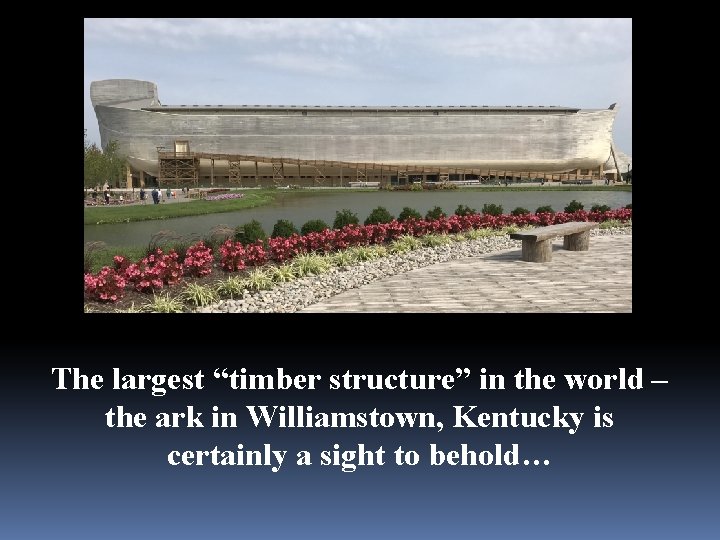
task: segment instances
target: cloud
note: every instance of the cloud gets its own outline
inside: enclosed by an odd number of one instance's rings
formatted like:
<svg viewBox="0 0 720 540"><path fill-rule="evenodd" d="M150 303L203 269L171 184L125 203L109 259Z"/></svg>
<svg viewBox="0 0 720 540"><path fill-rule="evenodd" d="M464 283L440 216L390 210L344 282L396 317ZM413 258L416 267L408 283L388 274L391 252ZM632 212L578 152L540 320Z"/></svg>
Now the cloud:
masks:
<svg viewBox="0 0 720 540"><path fill-rule="evenodd" d="M617 59L631 55L632 19L337 19L220 19L216 18L178 19L85 19L85 39L89 44L134 43L181 50L203 49L219 41L231 41L240 46L253 48L260 44L271 53L276 50L329 48L339 53L352 54L361 50L393 51L411 44L416 50L431 54L483 59L491 61L518 61L541 64L584 61L588 58Z"/></svg>
<svg viewBox="0 0 720 540"><path fill-rule="evenodd" d="M184 50L203 46L206 41L230 40L240 43L268 43L285 44L289 42L306 41L314 42L327 41L351 44L359 40L371 42L383 41L390 32L397 32L408 25L402 20L382 19L221 19L214 18L174 19L144 18L140 19L85 19L85 38L88 43L99 42L141 43Z"/></svg>
<svg viewBox="0 0 720 540"><path fill-rule="evenodd" d="M589 59L604 60L618 60L631 55L630 47L631 19L492 19L479 21L468 20L457 21L452 36L444 35L442 25L434 29L426 39L429 48L441 54L482 59L493 61L506 61L521 62L535 65L584 62Z"/></svg>
<svg viewBox="0 0 720 540"><path fill-rule="evenodd" d="M360 74L360 70L353 65L344 61L340 58L334 58L311 54L276 52L278 53L258 54L247 57L246 60L260 65L287 71L309 74L322 74L328 76L339 77L356 76Z"/></svg>

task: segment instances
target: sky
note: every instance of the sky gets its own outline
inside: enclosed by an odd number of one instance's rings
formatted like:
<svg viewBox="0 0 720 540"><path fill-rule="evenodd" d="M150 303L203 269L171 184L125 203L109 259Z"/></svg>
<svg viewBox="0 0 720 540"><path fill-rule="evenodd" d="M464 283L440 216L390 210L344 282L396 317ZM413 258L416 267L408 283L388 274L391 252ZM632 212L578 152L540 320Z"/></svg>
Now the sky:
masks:
<svg viewBox="0 0 720 540"><path fill-rule="evenodd" d="M160 101L167 105L245 105L554 105L603 110L617 101L619 109L613 130L617 149L632 155L632 19L194 19L145 19L84 19L85 126L90 142L100 143L97 121L88 95L91 81L121 77L156 82Z"/></svg>

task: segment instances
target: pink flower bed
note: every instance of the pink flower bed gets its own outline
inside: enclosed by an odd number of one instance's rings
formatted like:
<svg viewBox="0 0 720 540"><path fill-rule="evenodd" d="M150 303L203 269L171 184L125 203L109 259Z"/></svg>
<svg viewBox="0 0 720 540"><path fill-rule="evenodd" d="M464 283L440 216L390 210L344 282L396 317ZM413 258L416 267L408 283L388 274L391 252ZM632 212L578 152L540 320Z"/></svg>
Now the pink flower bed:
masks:
<svg viewBox="0 0 720 540"><path fill-rule="evenodd" d="M306 235L294 234L288 238L278 237L270 238L265 244L261 241L246 245L227 239L220 247L220 267L229 273L242 270L249 266L261 266L270 261L283 263L304 252L328 253L352 247L386 243L404 235L419 237L429 234L458 233L472 229L489 228L498 229L510 225L525 226L529 225L544 226L575 221L588 221L601 222L609 220L627 221L632 219L632 209L624 208L605 212L591 212L585 211L531 214L515 216L508 214L496 216L477 214L443 217L435 220L413 219L402 222L395 220L385 224L367 225L348 225L340 229L312 232ZM180 262L178 254L173 250L166 254L160 248L135 264L120 256L114 257L115 268L103 267L98 274L84 274L86 296L95 300L113 302L123 297L125 288L129 283L139 292L151 292L178 283L184 275L198 277L209 275L212 271L214 260L212 250L201 241L188 248L184 261Z"/></svg>
<svg viewBox="0 0 720 540"><path fill-rule="evenodd" d="M212 270L212 266L214 259L211 248L208 247L201 241L188 248L183 263L184 270L188 275L200 277L210 274Z"/></svg>
<svg viewBox="0 0 720 540"><path fill-rule="evenodd" d="M238 194L226 193L228 194L212 195L205 197L205 200L210 201L227 200L244 198L244 194Z"/></svg>

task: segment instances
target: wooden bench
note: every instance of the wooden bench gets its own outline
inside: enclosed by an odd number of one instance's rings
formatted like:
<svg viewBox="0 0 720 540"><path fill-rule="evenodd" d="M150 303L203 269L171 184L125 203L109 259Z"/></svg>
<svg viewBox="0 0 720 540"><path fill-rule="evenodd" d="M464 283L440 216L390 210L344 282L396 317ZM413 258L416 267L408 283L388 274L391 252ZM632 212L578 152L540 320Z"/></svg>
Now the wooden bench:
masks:
<svg viewBox="0 0 720 540"><path fill-rule="evenodd" d="M522 260L529 262L549 262L552 258L552 239L560 236L564 236L563 249L573 251L585 251L589 249L590 230L599 227L599 222L569 222L548 226L535 228L520 232L510 234L511 239L522 240Z"/></svg>

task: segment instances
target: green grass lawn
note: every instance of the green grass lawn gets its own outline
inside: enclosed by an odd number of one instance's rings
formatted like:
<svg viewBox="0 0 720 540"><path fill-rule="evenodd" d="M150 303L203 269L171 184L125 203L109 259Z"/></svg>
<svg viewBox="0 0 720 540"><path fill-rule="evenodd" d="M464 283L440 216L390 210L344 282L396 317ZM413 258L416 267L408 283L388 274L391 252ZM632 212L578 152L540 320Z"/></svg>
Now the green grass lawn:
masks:
<svg viewBox="0 0 720 540"><path fill-rule="evenodd" d="M163 219L228 212L268 205L278 200L299 197L320 195L324 193L333 193L333 191L313 190L297 190L279 191L274 189L244 190L245 197L241 199L222 200L216 201L194 200L187 202L153 204L151 198L146 205L110 206L88 207L84 208L84 224L89 225L95 224L116 223Z"/></svg>
<svg viewBox="0 0 720 540"><path fill-rule="evenodd" d="M131 246L127 247L114 247L109 249L105 248L93 250L89 254L86 250L85 255L88 260L92 272L95 273L99 272L103 266L108 266L114 269L114 256L121 255L126 257L133 262L137 262L147 255L148 246Z"/></svg>
<svg viewBox="0 0 720 540"><path fill-rule="evenodd" d="M151 199L146 205L85 207L84 224L120 223L125 222L164 219L178 217L227 212L267 205L274 201L273 193L269 190L258 190L251 192L245 192L245 198L216 201L194 200L187 202L153 204Z"/></svg>

